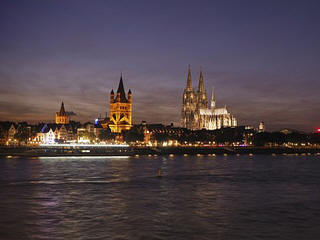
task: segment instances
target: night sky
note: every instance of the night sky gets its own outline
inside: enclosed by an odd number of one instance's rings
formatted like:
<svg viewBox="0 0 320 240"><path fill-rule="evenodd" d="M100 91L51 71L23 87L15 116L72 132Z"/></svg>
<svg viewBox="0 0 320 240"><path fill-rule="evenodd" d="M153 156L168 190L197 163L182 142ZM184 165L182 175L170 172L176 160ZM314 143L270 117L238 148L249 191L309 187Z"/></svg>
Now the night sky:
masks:
<svg viewBox="0 0 320 240"><path fill-rule="evenodd" d="M130 88L133 93L133 121L138 124L143 120L154 123L180 124L182 94L186 84L187 66L191 64L193 84L196 88L198 84L200 65L203 69L208 96L210 97L212 87L215 87L217 106L226 106L238 119L240 125L252 125L256 127L260 121L264 121L268 130L278 130L284 127L307 131L311 131L320 124L319 92L320 88L320 5L319 1L242 0L226 1L95 1L40 1L5 1L0 2L0 120L28 121L33 122L54 120L54 113L59 110L62 99L67 110L76 113L72 120L91 121L100 115L104 116L109 106L109 94L112 88L116 90L122 71L126 92Z"/></svg>

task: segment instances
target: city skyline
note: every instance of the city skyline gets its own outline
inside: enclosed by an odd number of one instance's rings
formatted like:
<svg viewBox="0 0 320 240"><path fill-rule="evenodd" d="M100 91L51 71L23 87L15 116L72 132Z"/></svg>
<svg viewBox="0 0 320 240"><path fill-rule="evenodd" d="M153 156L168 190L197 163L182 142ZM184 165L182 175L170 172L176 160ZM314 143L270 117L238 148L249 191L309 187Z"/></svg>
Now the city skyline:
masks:
<svg viewBox="0 0 320 240"><path fill-rule="evenodd" d="M200 65L203 69L204 78L207 89L216 88L217 102L226 104L239 121L239 125L252 125L256 127L260 121L265 121L268 130L277 130L283 128L292 128L311 132L318 126L319 112L318 102L319 76L318 62L320 36L317 24L319 17L317 11L319 5L315 0L304 3L297 1L279 1L277 5L265 2L259 4L252 1L244 6L236 1L222 2L164 1L160 3L154 3L139 1L139 4L97 1L92 4L81 1L71 1L61 4L57 2L20 1L16 3L4 1L1 9L0 34L0 49L2 53L0 57L0 120L25 121L31 122L46 121L54 121L54 114L59 110L61 102L65 103L66 110L78 114L71 119L82 121L90 121L108 111L109 92L119 80L121 71L126 85L130 87L133 93L133 123L144 121L180 125L182 95L187 79L187 65L191 64L193 83L198 82Z"/></svg>

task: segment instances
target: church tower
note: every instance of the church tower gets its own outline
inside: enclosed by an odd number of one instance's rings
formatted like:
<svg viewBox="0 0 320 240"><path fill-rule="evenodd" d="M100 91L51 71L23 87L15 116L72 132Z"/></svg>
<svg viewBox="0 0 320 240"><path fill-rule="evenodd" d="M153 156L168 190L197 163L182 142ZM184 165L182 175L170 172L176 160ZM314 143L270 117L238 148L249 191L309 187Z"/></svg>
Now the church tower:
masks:
<svg viewBox="0 0 320 240"><path fill-rule="evenodd" d="M118 89L115 96L113 90L111 91L110 96L110 119L109 128L110 128L112 132L120 133L123 130L129 130L132 126L132 94L130 89L129 88L128 95L128 99L124 90L122 75L121 75L119 84Z"/></svg>
<svg viewBox="0 0 320 240"><path fill-rule="evenodd" d="M185 128L191 129L195 129L196 108L197 100L196 95L192 86L191 71L190 66L189 64L188 69L187 85L184 91L183 96L182 111L181 126Z"/></svg>
<svg viewBox="0 0 320 240"><path fill-rule="evenodd" d="M204 85L202 69L200 69L200 75L198 88L197 95L197 110L203 109L207 109L208 107L208 100L206 92Z"/></svg>
<svg viewBox="0 0 320 240"><path fill-rule="evenodd" d="M68 124L69 122L69 117L65 111L64 104L62 101L61 107L59 112L56 112L55 116L55 120L56 124Z"/></svg>

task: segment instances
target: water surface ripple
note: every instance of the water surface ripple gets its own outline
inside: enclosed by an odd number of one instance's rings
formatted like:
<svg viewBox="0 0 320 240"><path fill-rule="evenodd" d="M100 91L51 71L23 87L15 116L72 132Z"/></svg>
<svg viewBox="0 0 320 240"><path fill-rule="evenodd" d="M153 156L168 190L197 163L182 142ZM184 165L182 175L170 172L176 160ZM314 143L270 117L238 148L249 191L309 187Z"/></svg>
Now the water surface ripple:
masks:
<svg viewBox="0 0 320 240"><path fill-rule="evenodd" d="M246 156L201 156L113 157L80 157L0 158L0 239L291 239L320 239L320 156ZM158 168L162 169L162 177L158 179L157 174Z"/></svg>

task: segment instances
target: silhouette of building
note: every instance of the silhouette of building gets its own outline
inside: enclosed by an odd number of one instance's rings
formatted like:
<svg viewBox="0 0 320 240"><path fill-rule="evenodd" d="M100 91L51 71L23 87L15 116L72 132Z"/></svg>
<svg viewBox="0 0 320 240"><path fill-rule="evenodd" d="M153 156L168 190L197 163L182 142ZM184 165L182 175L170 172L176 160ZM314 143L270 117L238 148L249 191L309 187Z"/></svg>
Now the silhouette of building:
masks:
<svg viewBox="0 0 320 240"><path fill-rule="evenodd" d="M237 126L237 120L227 109L225 105L223 108L217 108L215 99L214 88L212 91L212 95L210 104L210 108L208 105L208 99L205 87L204 86L203 73L201 68L200 72L200 76L199 80L198 89L196 93L192 86L191 70L189 64L188 70L187 85L185 89L183 94L182 109L181 126L185 128L196 130L201 129L213 130L218 129L225 127L233 127Z"/></svg>

